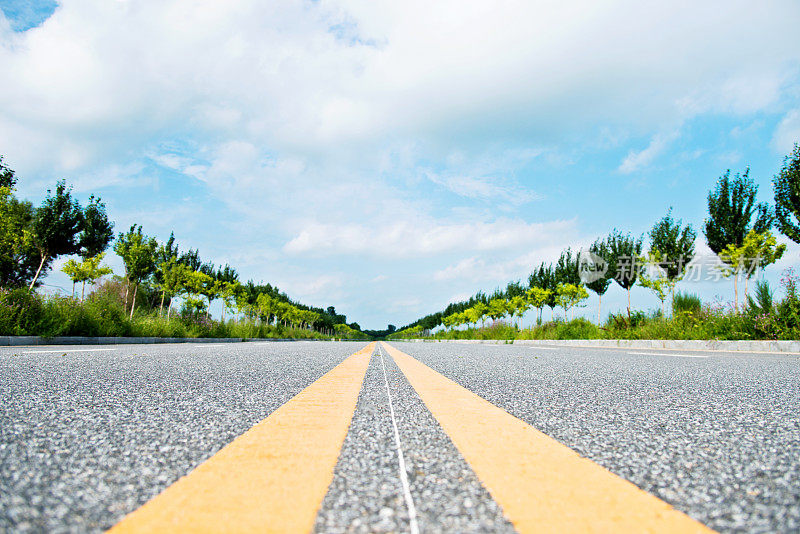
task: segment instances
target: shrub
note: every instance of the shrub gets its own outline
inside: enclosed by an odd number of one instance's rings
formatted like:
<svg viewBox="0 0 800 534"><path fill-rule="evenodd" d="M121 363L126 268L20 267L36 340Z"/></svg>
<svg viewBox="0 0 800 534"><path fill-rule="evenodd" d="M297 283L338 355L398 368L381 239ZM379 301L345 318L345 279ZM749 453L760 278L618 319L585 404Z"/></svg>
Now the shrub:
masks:
<svg viewBox="0 0 800 534"><path fill-rule="evenodd" d="M696 315L700 313L702 306L701 299L696 295L688 293L676 292L674 296L672 304L673 314L677 315L686 312Z"/></svg>

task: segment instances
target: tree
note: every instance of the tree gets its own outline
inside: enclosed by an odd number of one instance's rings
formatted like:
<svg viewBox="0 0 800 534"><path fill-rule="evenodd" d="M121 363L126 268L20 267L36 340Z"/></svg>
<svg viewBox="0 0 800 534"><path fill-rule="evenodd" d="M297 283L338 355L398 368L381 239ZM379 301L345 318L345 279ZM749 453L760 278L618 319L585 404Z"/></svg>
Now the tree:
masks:
<svg viewBox="0 0 800 534"><path fill-rule="evenodd" d="M780 172L773 177L776 223L779 230L796 243L800 243L800 145L796 144L791 155L787 155Z"/></svg>
<svg viewBox="0 0 800 534"><path fill-rule="evenodd" d="M509 300L509 309L511 313L512 317L516 317L520 320L524 314L531 306L527 299L520 295L516 295ZM519 320L516 325L519 326Z"/></svg>
<svg viewBox="0 0 800 534"><path fill-rule="evenodd" d="M139 284L151 276L156 270L155 258L158 245L156 240L143 234L141 226L133 225L126 234L120 233L114 251L122 258L126 271L126 297L127 295L127 284L134 283L134 290L130 313L131 319L133 316Z"/></svg>
<svg viewBox="0 0 800 534"><path fill-rule="evenodd" d="M601 318L601 311L602 297L609 287L613 278L613 274L610 269L607 258L610 256L607 244L603 239L598 238L589 248L589 253L605 261L605 266L594 265L595 271L589 273L592 280L584 282L586 287L596 293L598 297L598 324L600 324ZM590 257L585 260L594 264L595 260ZM581 258L580 262L583 266L585 262ZM606 269L602 273L602 267Z"/></svg>
<svg viewBox="0 0 800 534"><path fill-rule="evenodd" d="M661 265L660 257L658 253L652 253L646 257L641 258L640 262L644 265L639 274L638 281L639 285L652 291L661 302L662 317L665 313L665 301L667 296L672 293L674 286L677 281L670 279L665 269Z"/></svg>
<svg viewBox="0 0 800 534"><path fill-rule="evenodd" d="M4 188L13 189L17 182L14 171L3 163L3 157L4 156L0 155L0 188Z"/></svg>
<svg viewBox="0 0 800 534"><path fill-rule="evenodd" d="M92 284L102 277L113 272L111 268L101 264L106 253L102 252L94 256L81 261L80 263L73 259L69 259L61 270L70 277L73 283L73 297L75 283L82 282L81 295L81 302L85 297L85 286L87 281Z"/></svg>
<svg viewBox="0 0 800 534"><path fill-rule="evenodd" d="M538 287L532 287L526 292L527 299L531 306L532 307L538 310L538 315L537 324L541 324L543 307L551 301L552 294L551 290Z"/></svg>
<svg viewBox="0 0 800 534"><path fill-rule="evenodd" d="M696 233L689 223L683 228L681 219L676 221L672 218L672 207L665 216L657 222L649 232L650 242L650 252L648 260L657 264L663 271L670 284L669 291L672 296L674 292L674 286L684 275L686 267L694 257L694 245L696 238Z"/></svg>
<svg viewBox="0 0 800 534"><path fill-rule="evenodd" d="M31 282L40 266L39 252L30 232L35 212L33 205L29 202L16 200L9 187L0 187L0 287L8 287L27 286ZM52 259L48 259L41 267L42 272L48 270Z"/></svg>
<svg viewBox="0 0 800 534"><path fill-rule="evenodd" d="M721 177L713 190L709 192L707 202L709 215L704 224L704 232L709 246L714 253L719 255L729 245L740 247L748 233L753 229L757 233L762 233L769 230L773 223L773 215L767 203L756 204L757 186L749 176L749 167L741 176L737 173L732 179L729 170Z"/></svg>
<svg viewBox="0 0 800 534"><path fill-rule="evenodd" d="M564 309L565 316L565 321L567 321L567 312L584 300L588 298L588 293L584 287L580 285L559 283L556 292L556 301L558 306Z"/></svg>
<svg viewBox="0 0 800 534"><path fill-rule="evenodd" d="M105 256L105 252L102 252L94 256L84 260L84 280L82 281L81 300L84 301L84 290L87 282L93 285L98 280L103 276L108 275L113 273L113 271L109 266L100 264Z"/></svg>
<svg viewBox="0 0 800 534"><path fill-rule="evenodd" d="M213 284L213 279L204 272L190 270L187 265L186 274L183 285L184 291L187 295L185 299L185 306L194 313L198 315L202 313L206 312L206 303L201 297L209 284Z"/></svg>
<svg viewBox="0 0 800 534"><path fill-rule="evenodd" d="M80 254L84 260L94 257L106 251L108 247L114 238L114 224L108 220L105 205L99 197L95 198L93 195L89 197L89 202L83 211L83 222L79 238Z"/></svg>
<svg viewBox="0 0 800 534"><path fill-rule="evenodd" d="M720 258L728 267L722 271L724 276L734 276L735 296L735 309L738 310L738 277L743 274L745 278L745 285L757 268L762 269L775 262L782 257L786 249L786 245L777 243L776 238L768 231L761 233L751 230L745 238L744 243L740 246L728 245L720 254ZM747 296L747 284L745 290L745 299Z"/></svg>
<svg viewBox="0 0 800 534"><path fill-rule="evenodd" d="M159 314L163 314L163 306L165 297L169 297L167 318L169 319L171 313L173 298L185 291L186 286L186 282L192 271L185 265L177 262L176 256L158 264L157 271L159 278L159 286L162 292L161 304Z"/></svg>
<svg viewBox="0 0 800 534"><path fill-rule="evenodd" d="M59 181L56 187L55 196L48 189L47 196L40 207L36 210L32 223L32 238L39 253L40 259L39 266L30 284L29 289L33 289L48 259L54 259L62 255L77 254L81 248L78 238L83 222L83 211L77 201L72 198L71 191L64 181Z"/></svg>
<svg viewBox="0 0 800 534"><path fill-rule="evenodd" d="M506 304L506 300L501 298L494 298L488 303L487 315L495 321L504 317L508 313L508 309Z"/></svg>
<svg viewBox="0 0 800 534"><path fill-rule="evenodd" d="M642 237L636 238L629 234L623 234L615 228L606 240L608 266L618 285L627 291L628 304L627 309L629 322L631 315L630 289L635 285L639 272L638 260L642 251Z"/></svg>
<svg viewBox="0 0 800 534"><path fill-rule="evenodd" d="M237 301L237 295L241 293L242 287L238 281L228 282L230 281L219 281L219 296L223 302L222 317L222 322L225 322L225 313L226 309L232 311Z"/></svg>
<svg viewBox="0 0 800 534"><path fill-rule="evenodd" d="M554 275L556 284L561 283L566 284L581 285L582 283L578 266L578 254L574 255L570 248L562 252L554 268Z"/></svg>
<svg viewBox="0 0 800 534"><path fill-rule="evenodd" d="M529 288L537 287L541 289L549 291L548 296L548 300L545 304L551 309L551 320L553 311L556 306L555 295L558 282L556 278L555 271L551 264L541 263L539 267L529 276ZM541 321L541 312L540 319Z"/></svg>

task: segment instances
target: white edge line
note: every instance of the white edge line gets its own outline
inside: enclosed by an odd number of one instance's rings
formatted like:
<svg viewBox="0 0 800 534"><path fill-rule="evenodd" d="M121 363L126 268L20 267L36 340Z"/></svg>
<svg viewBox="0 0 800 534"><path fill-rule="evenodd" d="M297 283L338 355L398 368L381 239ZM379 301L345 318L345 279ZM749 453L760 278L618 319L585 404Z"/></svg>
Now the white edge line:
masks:
<svg viewBox="0 0 800 534"><path fill-rule="evenodd" d="M658 353L656 352L627 352L627 354L640 355L657 356L674 357L697 358L708 358L711 356L709 355L685 354Z"/></svg>
<svg viewBox="0 0 800 534"><path fill-rule="evenodd" d="M80 349L58 350L50 350L28 351L22 351L23 354L52 353L63 353L86 352L113 351L119 350L115 348L95 348L93 349Z"/></svg>
<svg viewBox="0 0 800 534"><path fill-rule="evenodd" d="M392 422L394 431L399 467L401 482L403 489L404 496L409 514L409 521L411 534L419 534L419 530L416 511L410 491L410 485L408 480L404 458L393 406L381 345L378 344L379 353L381 360Z"/></svg>

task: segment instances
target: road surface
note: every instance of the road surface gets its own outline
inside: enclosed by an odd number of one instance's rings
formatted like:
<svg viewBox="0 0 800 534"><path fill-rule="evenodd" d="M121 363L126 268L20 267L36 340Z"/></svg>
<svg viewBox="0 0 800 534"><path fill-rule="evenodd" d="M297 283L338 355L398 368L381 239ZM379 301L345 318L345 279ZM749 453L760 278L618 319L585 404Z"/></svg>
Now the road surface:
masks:
<svg viewBox="0 0 800 534"><path fill-rule="evenodd" d="M165 530L224 524L230 530L345 532L495 532L560 531L593 528L621 531L662 530L741 532L797 532L800 520L800 355L412 343L255 342L238 344L35 347L0 348L0 530L64 532Z"/></svg>

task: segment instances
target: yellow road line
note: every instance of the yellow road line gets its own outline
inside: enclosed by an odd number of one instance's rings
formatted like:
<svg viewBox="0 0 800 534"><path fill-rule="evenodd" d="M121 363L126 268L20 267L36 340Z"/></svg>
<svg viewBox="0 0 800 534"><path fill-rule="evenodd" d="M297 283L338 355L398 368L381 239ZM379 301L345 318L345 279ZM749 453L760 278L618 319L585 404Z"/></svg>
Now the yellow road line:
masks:
<svg viewBox="0 0 800 534"><path fill-rule="evenodd" d="M689 532L708 533L713 531L667 504L591 461L426 366L384 342L383 346L392 357L473 470L519 532Z"/></svg>
<svg viewBox="0 0 800 534"><path fill-rule="evenodd" d="M311 530L318 510L332 480L334 468L351 421L357 400L375 343L370 343L317 380L265 419L243 434L111 529L112 533L141 532L306 532Z"/></svg>

